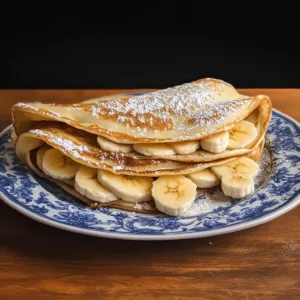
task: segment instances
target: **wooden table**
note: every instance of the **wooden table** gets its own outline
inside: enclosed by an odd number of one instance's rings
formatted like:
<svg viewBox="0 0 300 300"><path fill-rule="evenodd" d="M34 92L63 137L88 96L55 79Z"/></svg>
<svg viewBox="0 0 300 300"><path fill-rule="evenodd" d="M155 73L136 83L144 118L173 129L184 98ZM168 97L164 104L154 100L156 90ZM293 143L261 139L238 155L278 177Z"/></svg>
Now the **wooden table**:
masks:
<svg viewBox="0 0 300 300"><path fill-rule="evenodd" d="M266 224L242 231L215 237L191 240L157 242L127 241L97 238L63 231L41 224L26 217L15 211L0 200L0 299L143 299L247 299L300 299L300 206L286 214ZM118 93L125 90L25 90L11 91L2 90L0 94L0 125L2 129L11 123L10 111L13 104L20 101L34 101L70 103L106 94ZM265 89L259 90L239 90L247 94L265 93L271 97L274 107L300 121L300 89L278 90Z"/></svg>

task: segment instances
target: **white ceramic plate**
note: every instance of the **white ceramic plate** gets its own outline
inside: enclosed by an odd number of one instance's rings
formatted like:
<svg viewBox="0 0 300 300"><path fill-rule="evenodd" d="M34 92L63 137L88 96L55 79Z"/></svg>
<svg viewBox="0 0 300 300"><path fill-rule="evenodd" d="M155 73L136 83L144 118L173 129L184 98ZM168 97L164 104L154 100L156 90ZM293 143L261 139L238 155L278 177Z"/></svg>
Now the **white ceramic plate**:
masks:
<svg viewBox="0 0 300 300"><path fill-rule="evenodd" d="M300 128L299 123L278 111L273 110L271 122L266 135L266 144L262 154L260 172L256 179L256 190L254 194L242 200L234 201L226 197L219 191L215 191L210 194L200 196L187 214L181 217L173 217L159 214L155 215L147 215L129 212L111 208L101 208L93 211L54 184L38 177L19 161L15 154L10 138L12 126L8 126L0 135L0 195L4 202L21 213L39 222L61 229L83 234L109 238L139 240L164 240L198 238L223 234L248 228L267 222L291 210L300 203Z"/></svg>

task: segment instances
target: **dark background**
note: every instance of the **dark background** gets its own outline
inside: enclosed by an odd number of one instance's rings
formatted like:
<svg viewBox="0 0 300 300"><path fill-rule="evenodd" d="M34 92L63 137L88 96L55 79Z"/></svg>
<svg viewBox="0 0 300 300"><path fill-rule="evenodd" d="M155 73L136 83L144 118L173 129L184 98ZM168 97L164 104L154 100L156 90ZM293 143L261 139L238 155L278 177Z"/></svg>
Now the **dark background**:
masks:
<svg viewBox="0 0 300 300"><path fill-rule="evenodd" d="M216 22L217 18L205 20L191 7L188 14L179 8L170 14L173 18L165 19L163 13L144 14L146 6L138 13L134 12L122 19L111 11L106 13L95 8L94 14L65 14L60 11L55 13L50 11L42 16L38 13L29 15L23 11L22 7L16 6L13 15L9 14L1 27L2 34L1 59L1 88L162 88L206 77L221 78L239 88L265 87L269 88L300 87L299 24L288 24L282 19L267 20L258 15L231 18L232 25L225 22Z"/></svg>

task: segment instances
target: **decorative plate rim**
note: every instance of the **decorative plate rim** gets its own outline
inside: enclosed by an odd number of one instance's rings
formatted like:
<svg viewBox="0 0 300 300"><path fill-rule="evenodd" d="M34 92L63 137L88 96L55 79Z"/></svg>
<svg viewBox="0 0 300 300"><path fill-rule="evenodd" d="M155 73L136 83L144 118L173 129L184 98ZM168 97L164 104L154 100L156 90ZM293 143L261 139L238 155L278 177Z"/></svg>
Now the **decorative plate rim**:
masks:
<svg viewBox="0 0 300 300"><path fill-rule="evenodd" d="M80 234L112 239L135 240L153 241L158 240L164 241L168 240L191 239L209 237L230 233L247 229L269 222L289 212L300 204L300 191L294 193L294 197L285 204L280 205L276 210L259 217L241 223L230 225L220 228L197 232L173 233L160 235L154 234L136 234L98 231L91 229L82 228L77 226L64 224L50 219L45 216L41 216L23 207L20 203L16 203L11 200L0 190L0 197L6 204L25 216L30 218L40 223L59 229ZM292 122L300 129L300 123L296 120L288 115L274 108L271 110L284 117ZM0 138L9 130L14 126L10 123L0 134ZM140 92L134 92L131 94L138 93Z"/></svg>

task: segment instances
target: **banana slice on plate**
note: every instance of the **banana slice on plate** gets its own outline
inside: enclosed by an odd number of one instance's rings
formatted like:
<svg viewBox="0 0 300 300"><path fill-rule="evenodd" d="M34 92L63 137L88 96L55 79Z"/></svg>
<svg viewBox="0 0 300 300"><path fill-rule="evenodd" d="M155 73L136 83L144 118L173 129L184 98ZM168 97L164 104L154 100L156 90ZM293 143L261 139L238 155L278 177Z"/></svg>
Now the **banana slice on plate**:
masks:
<svg viewBox="0 0 300 300"><path fill-rule="evenodd" d="M152 193L156 206L158 210L169 215L176 216L184 214L190 207L193 203L196 197L197 191L197 187L195 183L191 180L181 175L174 175L172 176L162 176L153 182Z"/></svg>
<svg viewBox="0 0 300 300"><path fill-rule="evenodd" d="M97 142L99 146L100 146L102 150L112 152L119 152L126 153L131 152L133 148L132 145L128 144L119 144L109 140L101 136L98 136L97 138Z"/></svg>
<svg viewBox="0 0 300 300"><path fill-rule="evenodd" d="M153 199L151 193L153 179L150 177L131 176L125 175L117 175L111 172L104 170L98 170L98 177L97 175L98 180L103 186L107 188L124 201L136 203L141 202L149 201Z"/></svg>
<svg viewBox="0 0 300 300"><path fill-rule="evenodd" d="M186 175L186 177L190 179L200 188L211 188L216 186L220 184L221 182L221 180L208 168L201 171Z"/></svg>
<svg viewBox="0 0 300 300"><path fill-rule="evenodd" d="M102 185L97 179L98 169L90 168L85 166L81 166L77 172L75 178L75 186L76 191L80 193L81 195L85 196L91 200L103 203L109 202L113 201L118 200L118 197L109 190Z"/></svg>
<svg viewBox="0 0 300 300"><path fill-rule="evenodd" d="M163 143L150 143L148 144L135 144L133 145L133 149L137 152L146 156L165 156L172 155L176 154L176 153L172 147L171 145Z"/></svg>
<svg viewBox="0 0 300 300"><path fill-rule="evenodd" d="M224 194L233 198L242 198L254 192L254 178L257 174L259 170L259 165L251 159L246 157L242 157L233 161L226 163L222 165L211 167L212 171L221 179L221 188Z"/></svg>
<svg viewBox="0 0 300 300"><path fill-rule="evenodd" d="M246 147L256 138L257 134L257 130L255 126L252 122L244 120L238 124L230 130L229 131L229 143L227 147L227 149L231 150L236 149L241 149Z"/></svg>
<svg viewBox="0 0 300 300"><path fill-rule="evenodd" d="M79 164L63 154L63 153L56 149L49 149L51 150L47 150L43 157L42 162L42 169L46 175L47 175L55 179L64 181L65 180L69 180L75 178L75 176L80 166Z"/></svg>
<svg viewBox="0 0 300 300"><path fill-rule="evenodd" d="M229 197L238 199L243 198L249 195L254 192L254 183L253 176L240 173L235 173L231 174L223 175L222 179L221 188L224 194Z"/></svg>
<svg viewBox="0 0 300 300"><path fill-rule="evenodd" d="M256 176L259 170L259 165L251 159L247 157L242 157L221 165L211 167L211 169L220 179L225 175L236 173L250 175L254 177L255 176Z"/></svg>
<svg viewBox="0 0 300 300"><path fill-rule="evenodd" d="M172 143L173 148L177 154L181 154L182 155L187 154L191 154L197 151L200 147L200 145L199 141L183 141L185 142L180 142Z"/></svg>
<svg viewBox="0 0 300 300"><path fill-rule="evenodd" d="M220 133L208 138L203 138L205 139L200 140L200 145L203 150L214 153L220 153L224 151L228 146L229 142L229 134L226 130L225 132Z"/></svg>
<svg viewBox="0 0 300 300"><path fill-rule="evenodd" d="M42 167L43 162L43 158L45 153L50 149L51 149L51 147L47 145L45 145L41 147L37 150L36 155L36 163L39 168L39 169L43 170L43 165Z"/></svg>

